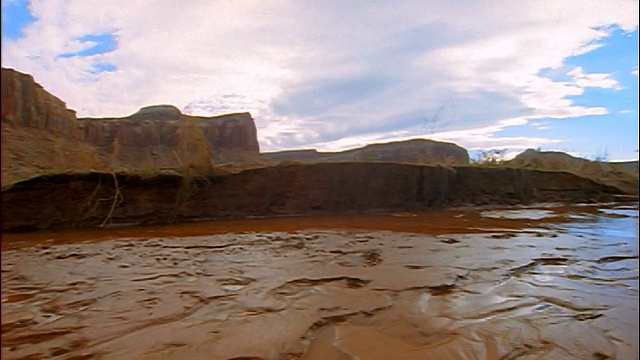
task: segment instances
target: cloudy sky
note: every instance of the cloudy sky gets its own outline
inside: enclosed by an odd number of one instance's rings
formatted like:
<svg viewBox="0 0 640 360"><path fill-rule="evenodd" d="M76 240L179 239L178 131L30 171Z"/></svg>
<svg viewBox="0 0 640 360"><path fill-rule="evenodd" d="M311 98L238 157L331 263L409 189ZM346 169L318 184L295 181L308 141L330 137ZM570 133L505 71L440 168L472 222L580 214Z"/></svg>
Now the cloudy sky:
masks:
<svg viewBox="0 0 640 360"><path fill-rule="evenodd" d="M470 150L507 149L513 153L529 148L564 151L585 158L605 157L611 160L638 159L638 1L611 0L515 1L484 0L434 1L364 1L300 0L278 1L209 0L99 1L70 0L2 0L2 66L29 73L49 91L62 99L81 116L125 116L152 104L172 104L189 114L204 115L249 111L256 121L262 151L302 148L340 150L376 142L420 138L454 142Z"/></svg>

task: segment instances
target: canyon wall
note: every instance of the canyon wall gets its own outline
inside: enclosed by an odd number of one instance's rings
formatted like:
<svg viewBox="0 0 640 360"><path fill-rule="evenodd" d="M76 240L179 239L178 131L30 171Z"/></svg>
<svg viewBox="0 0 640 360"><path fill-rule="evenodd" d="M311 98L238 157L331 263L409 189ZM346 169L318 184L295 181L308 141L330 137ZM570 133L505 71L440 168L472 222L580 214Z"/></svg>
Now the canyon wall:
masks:
<svg viewBox="0 0 640 360"><path fill-rule="evenodd" d="M10 125L16 127L26 127L34 129L43 130L62 136L71 135L76 135L76 116L74 111L66 108L66 104L61 100L47 92L43 87L36 83L31 75L21 73L11 69L1 68L1 98L2 102L1 111L2 124Z"/></svg>
<svg viewBox="0 0 640 360"><path fill-rule="evenodd" d="M249 113L228 114L212 117L200 117L184 115L175 107L168 105L158 105L143 108L131 116L120 118L78 118L83 140L97 147L99 152L108 156L107 167L116 171L146 169L182 169L186 166L204 174L215 164L224 160L220 155L229 150L259 154L259 148L254 120Z"/></svg>
<svg viewBox="0 0 640 360"><path fill-rule="evenodd" d="M10 69L2 68L2 118L2 187L41 174L77 171L126 171L164 169L183 170L188 167L205 173L229 151L243 152L258 155L259 148L255 123L249 113L230 114L212 117L200 117L184 115L175 107L167 105L145 107L131 116L122 118L78 119L74 111L67 108L64 102L48 92L29 75Z"/></svg>
<svg viewBox="0 0 640 360"><path fill-rule="evenodd" d="M14 182L48 172L62 172L69 168L91 168L102 160L96 148L83 142L74 111L68 109L63 101L49 93L37 83L31 75L21 73L11 69L1 68L1 126L2 136L1 159L2 172L1 183L3 187Z"/></svg>

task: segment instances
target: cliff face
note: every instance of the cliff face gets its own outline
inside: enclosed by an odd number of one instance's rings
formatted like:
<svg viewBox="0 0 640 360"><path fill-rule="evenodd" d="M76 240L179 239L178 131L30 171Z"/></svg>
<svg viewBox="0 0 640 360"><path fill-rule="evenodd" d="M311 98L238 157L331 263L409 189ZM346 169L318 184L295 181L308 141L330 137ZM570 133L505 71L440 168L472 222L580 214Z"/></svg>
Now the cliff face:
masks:
<svg viewBox="0 0 640 360"><path fill-rule="evenodd" d="M98 162L100 157L95 149L88 144L83 143L74 112L66 108L65 103L45 90L35 82L32 76L3 68L1 80L1 115L2 137L1 157L2 163L2 186L49 171L62 171L66 169L87 168Z"/></svg>
<svg viewBox="0 0 640 360"><path fill-rule="evenodd" d="M413 140L366 145L365 147L339 152L318 152L314 150L292 151L285 151L262 154L268 159L274 161L290 160L310 162L343 161L386 162L391 162L421 164L436 164L455 165L468 164L469 160L468 152L463 148L454 144L422 139L413 139Z"/></svg>
<svg viewBox="0 0 640 360"><path fill-rule="evenodd" d="M49 93L33 80L32 76L10 69L2 68L2 187L43 173L61 173L73 171L111 171L164 169L208 173L213 163L224 161L229 151L257 155L259 151L256 127L249 113L232 114L213 117L198 117L183 115L177 108L167 105L145 107L131 116L120 118L88 119L77 119L74 111L67 109L65 103Z"/></svg>
<svg viewBox="0 0 640 360"><path fill-rule="evenodd" d="M9 230L77 226L95 226L105 223L164 223L182 220L367 211L438 209L453 206L500 204L511 205L535 202L564 202L571 203L609 200L621 190L567 173L507 168L450 167L384 163L320 163L314 164L265 167L222 176L187 178L175 175L170 175L142 178L138 176L105 174L65 175L34 179L20 183L2 192L2 229Z"/></svg>
<svg viewBox="0 0 640 360"><path fill-rule="evenodd" d="M34 129L43 130L60 135L77 135L77 126L75 112L66 108L66 104L61 100L47 92L44 88L35 82L31 75L21 73L11 69L1 68L1 94L2 98L1 117L2 124L26 127Z"/></svg>
<svg viewBox="0 0 640 360"><path fill-rule="evenodd" d="M255 152L259 152L259 147L257 139L257 132L254 121L249 113L228 114L212 117L200 117L184 115L176 108L170 105L157 105L143 108L131 116L120 118L82 118L78 119L83 131L84 140L98 146L108 146L118 141L120 145L136 147L155 146L175 147L179 146L179 135L181 127L195 127L202 131L203 137L212 148L232 148Z"/></svg>
<svg viewBox="0 0 640 360"><path fill-rule="evenodd" d="M184 115L175 107L168 105L161 105L142 108L135 114L122 118L79 118L83 140L94 145L103 153L108 155L108 167L117 170L148 169L159 168L172 169L179 168L186 164L190 164L201 169L213 160L219 162L219 155L230 149L258 154L259 150L256 127L254 121L249 113L230 114L213 117L199 117Z"/></svg>

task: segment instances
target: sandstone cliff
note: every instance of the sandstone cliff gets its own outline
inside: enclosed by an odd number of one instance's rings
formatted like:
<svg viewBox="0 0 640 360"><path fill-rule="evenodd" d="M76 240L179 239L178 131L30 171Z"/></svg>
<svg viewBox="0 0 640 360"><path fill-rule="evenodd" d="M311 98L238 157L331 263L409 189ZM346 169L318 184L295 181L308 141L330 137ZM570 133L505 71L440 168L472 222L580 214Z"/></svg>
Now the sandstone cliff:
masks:
<svg viewBox="0 0 640 360"><path fill-rule="evenodd" d="M570 203L612 200L611 194L621 193L620 189L604 185L569 173L507 168L449 167L386 163L318 163L314 164L287 165L259 168L222 176L189 178L176 175L144 177L121 174L58 175L50 177L42 177L19 183L2 191L2 230L11 230L77 226L95 226L103 224L158 223L200 219L372 211L438 209L452 206L502 204L511 205L535 202L563 202Z"/></svg>
<svg viewBox="0 0 640 360"><path fill-rule="evenodd" d="M455 144L422 139L411 139L413 140L375 144L371 144L364 147L340 152L318 152L314 150L301 150L266 153L262 155L270 160L275 161L291 160L295 161L312 162L341 161L387 162L422 164L434 164L457 165L468 164L469 160L468 152L463 148Z"/></svg>
<svg viewBox="0 0 640 360"><path fill-rule="evenodd" d="M196 172L206 170L208 164L221 162L220 154L232 149L257 154L259 150L256 127L254 121L249 113L230 114L212 117L199 117L184 115L175 107L168 105L157 105L143 108L133 115L122 118L83 118L79 119L83 139L97 147L102 154L107 154L108 158L107 166L111 169L118 170L153 169L176 169L188 165Z"/></svg>
<svg viewBox="0 0 640 360"><path fill-rule="evenodd" d="M81 171L152 171L160 169L191 173L211 174L212 165L224 161L231 153L252 154L257 157L259 149L255 124L250 114L246 113L224 115L213 117L199 117L184 115L175 107L168 105L152 106L140 109L137 113L123 118L77 119L74 111L67 108L65 103L48 92L35 82L32 76L10 69L2 68L2 187L42 174Z"/></svg>
<svg viewBox="0 0 640 360"><path fill-rule="evenodd" d="M47 92L43 87L36 83L31 75L21 73L11 69L1 68L1 91L2 101L1 114L2 124L26 127L43 130L60 135L76 134L77 126L75 112L66 108L66 104L61 100Z"/></svg>
<svg viewBox="0 0 640 360"><path fill-rule="evenodd" d="M1 182L2 186L46 172L64 172L70 169L90 169L92 165L100 162L100 157L95 148L83 142L79 130L75 112L66 108L66 104L36 83L31 75L23 74L12 69L1 68L1 110L2 144L1 152L2 172Z"/></svg>

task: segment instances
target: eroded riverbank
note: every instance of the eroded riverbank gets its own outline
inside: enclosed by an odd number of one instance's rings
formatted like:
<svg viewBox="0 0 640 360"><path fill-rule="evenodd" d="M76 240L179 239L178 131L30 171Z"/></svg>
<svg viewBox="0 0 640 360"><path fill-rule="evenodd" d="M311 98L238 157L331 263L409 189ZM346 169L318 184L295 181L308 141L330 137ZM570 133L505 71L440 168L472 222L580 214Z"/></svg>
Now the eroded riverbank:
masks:
<svg viewBox="0 0 640 360"><path fill-rule="evenodd" d="M8 359L53 357L63 359L114 358L150 358L229 359L238 357L273 359L416 359L433 358L490 359L533 358L601 359L638 359L638 205L614 206L542 207L524 209L427 212L221 221L179 225L2 235L2 357Z"/></svg>

